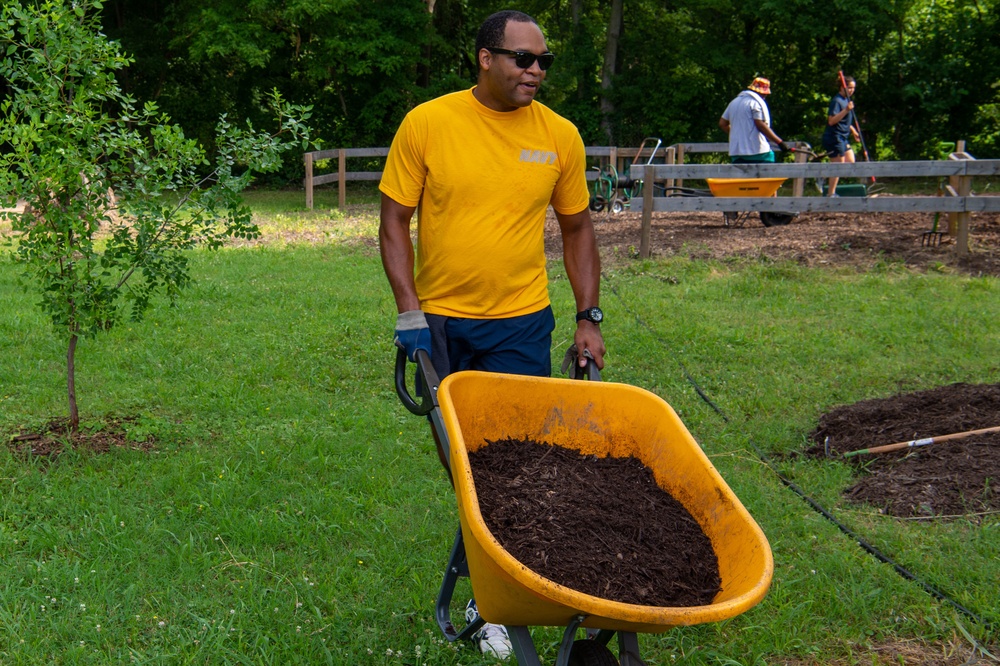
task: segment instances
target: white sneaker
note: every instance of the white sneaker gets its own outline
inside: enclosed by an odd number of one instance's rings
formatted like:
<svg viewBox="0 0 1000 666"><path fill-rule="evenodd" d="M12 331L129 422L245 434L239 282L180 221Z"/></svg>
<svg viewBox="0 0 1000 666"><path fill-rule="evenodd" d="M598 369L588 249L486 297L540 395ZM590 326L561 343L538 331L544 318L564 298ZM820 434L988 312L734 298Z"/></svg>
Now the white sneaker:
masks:
<svg viewBox="0 0 1000 666"><path fill-rule="evenodd" d="M487 622L476 632L472 635L471 640L478 645L481 651L485 654L494 656L500 659L508 659L514 650L505 626ZM467 603L465 615L466 621L470 624L480 618L474 598Z"/></svg>

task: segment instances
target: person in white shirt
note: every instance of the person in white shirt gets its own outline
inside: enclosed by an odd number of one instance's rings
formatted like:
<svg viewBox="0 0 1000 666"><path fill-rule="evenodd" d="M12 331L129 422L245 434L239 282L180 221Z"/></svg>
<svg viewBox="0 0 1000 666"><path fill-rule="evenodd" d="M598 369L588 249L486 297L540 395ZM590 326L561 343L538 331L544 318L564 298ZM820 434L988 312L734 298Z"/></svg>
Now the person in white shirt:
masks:
<svg viewBox="0 0 1000 666"><path fill-rule="evenodd" d="M729 135L729 155L732 163L745 163L774 162L775 158L770 142L779 145L782 150L790 151L792 146L783 141L771 128L769 109L764 98L770 94L770 81L762 77L755 77L749 86L731 101L719 121L719 127Z"/></svg>

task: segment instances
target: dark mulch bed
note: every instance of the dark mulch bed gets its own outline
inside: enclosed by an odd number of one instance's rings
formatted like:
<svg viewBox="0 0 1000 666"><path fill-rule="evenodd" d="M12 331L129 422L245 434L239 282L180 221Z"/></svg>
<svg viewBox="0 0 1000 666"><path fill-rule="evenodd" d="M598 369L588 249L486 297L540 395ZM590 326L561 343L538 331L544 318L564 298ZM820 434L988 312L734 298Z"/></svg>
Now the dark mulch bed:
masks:
<svg viewBox="0 0 1000 666"><path fill-rule="evenodd" d="M566 448L529 441L509 439L492 442L469 455L482 515L490 531L509 553L534 572L564 586L605 599L644 606L683 607L709 604L720 589L718 561L707 536L683 506L657 485L650 470L636 459L587 456Z"/></svg>
<svg viewBox="0 0 1000 666"><path fill-rule="evenodd" d="M138 437L129 432L129 425L137 421L139 417L125 417L123 418L108 418L98 423L81 425L75 432L70 429L69 419L57 419L29 432L21 432L10 437L7 447L18 457L25 460L33 460L43 463L51 462L68 450L98 453L106 453L114 449L130 449L148 451L155 448L155 438L145 435Z"/></svg>
<svg viewBox="0 0 1000 666"><path fill-rule="evenodd" d="M884 453L862 455L846 459L857 465L861 478L844 493L850 500L875 505L887 514L903 517L957 516L1000 511L1000 493L996 489L1000 481L1000 433L991 433ZM1000 384L972 384L958 383L930 390L865 401L837 408L822 416L810 439L816 444L806 452L811 455L840 457L845 452L896 443L1000 426Z"/></svg>

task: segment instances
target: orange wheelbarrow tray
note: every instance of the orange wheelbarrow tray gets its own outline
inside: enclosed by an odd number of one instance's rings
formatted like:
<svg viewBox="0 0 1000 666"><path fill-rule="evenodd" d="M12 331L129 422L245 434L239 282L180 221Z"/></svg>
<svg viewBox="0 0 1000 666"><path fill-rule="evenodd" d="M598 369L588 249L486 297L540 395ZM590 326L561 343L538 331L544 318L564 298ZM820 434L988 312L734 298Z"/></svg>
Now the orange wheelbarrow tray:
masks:
<svg viewBox="0 0 1000 666"><path fill-rule="evenodd" d="M666 196L699 197L711 196L728 198L751 197L775 197L778 190L788 178L747 178L743 179L719 178L706 178L709 190L681 187L663 188ZM759 216L763 225L767 227L787 225L796 217L798 213L760 211ZM725 226L742 226L751 215L751 211L728 211L723 213Z"/></svg>
<svg viewBox="0 0 1000 666"><path fill-rule="evenodd" d="M718 197L767 197L774 196L787 178L764 178L728 179L708 178L706 181L713 196Z"/></svg>
<svg viewBox="0 0 1000 666"><path fill-rule="evenodd" d="M436 397L440 410L440 426L444 428L462 527L454 549L464 548L464 557L454 558L448 569L467 571L482 620L507 626L520 664L530 666L539 663L526 626L566 626L563 644L567 654L578 626L589 629L592 636L604 635L604 643L618 631L624 664L635 663L627 654L639 655L635 632L660 633L678 626L720 621L747 611L766 595L773 573L772 553L764 534L668 404L653 393L632 386L607 382L531 377L469 371L452 374L442 380ZM516 560L494 537L482 518L468 455L491 441L509 437L545 442L597 456L636 457L652 471L658 485L683 504L710 539L718 559L722 588L710 605L692 607L659 607L632 605L589 595L550 581ZM559 664L569 663L561 648Z"/></svg>

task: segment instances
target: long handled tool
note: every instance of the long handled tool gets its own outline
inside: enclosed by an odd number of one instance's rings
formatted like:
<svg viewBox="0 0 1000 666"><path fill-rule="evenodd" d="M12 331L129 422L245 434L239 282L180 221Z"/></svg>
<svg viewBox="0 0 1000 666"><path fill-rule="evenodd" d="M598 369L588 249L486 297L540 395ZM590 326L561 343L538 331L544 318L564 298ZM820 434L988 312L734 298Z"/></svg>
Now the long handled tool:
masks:
<svg viewBox="0 0 1000 666"><path fill-rule="evenodd" d="M902 442L847 452L843 454L844 458L865 454L871 454L887 452L907 448L923 446L946 441L966 438L972 436L1000 432L1000 426L986 428L945 435Z"/></svg>
<svg viewBox="0 0 1000 666"><path fill-rule="evenodd" d="M870 160L863 134L858 121L856 112L852 110L854 127L859 137L862 148L862 152L866 162L869 162ZM847 93L847 86L845 78L842 71L838 71L838 73L843 90ZM875 177L871 175L871 183L875 182ZM848 101L852 101L850 94L848 92Z"/></svg>

